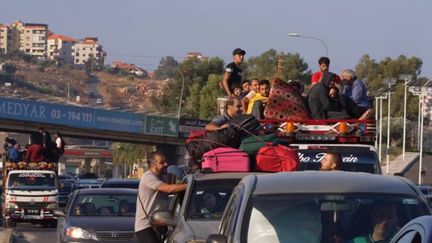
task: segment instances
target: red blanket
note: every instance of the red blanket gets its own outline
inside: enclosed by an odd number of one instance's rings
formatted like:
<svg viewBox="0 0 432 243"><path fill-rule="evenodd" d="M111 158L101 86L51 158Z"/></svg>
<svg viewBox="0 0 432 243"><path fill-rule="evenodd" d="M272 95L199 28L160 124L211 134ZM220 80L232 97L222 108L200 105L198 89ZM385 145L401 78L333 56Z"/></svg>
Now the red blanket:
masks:
<svg viewBox="0 0 432 243"><path fill-rule="evenodd" d="M272 84L270 92L269 101L268 101L264 111L264 115L266 119L293 119L297 120L310 118L304 99L296 89L298 88L288 83L276 78L276 79L272 81Z"/></svg>

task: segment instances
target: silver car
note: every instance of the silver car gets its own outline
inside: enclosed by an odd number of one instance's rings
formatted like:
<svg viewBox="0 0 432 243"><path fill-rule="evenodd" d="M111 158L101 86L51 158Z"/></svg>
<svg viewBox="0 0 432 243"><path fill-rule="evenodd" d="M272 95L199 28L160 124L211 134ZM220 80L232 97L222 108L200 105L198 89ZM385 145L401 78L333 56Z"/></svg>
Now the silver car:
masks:
<svg viewBox="0 0 432 243"><path fill-rule="evenodd" d="M187 176L188 186L185 193L176 195L172 202L169 210L160 210L153 213L152 218L160 223L163 222L169 227L167 242L179 243L192 242L204 242L209 234L216 233L222 214L234 188L243 177L253 173L226 173L204 174L199 173Z"/></svg>
<svg viewBox="0 0 432 243"><path fill-rule="evenodd" d="M270 175L254 176L245 177L234 190L224 212L219 228L219 233L208 236L207 242L246 242L250 243L261 242L319 242L323 243L350 242L387 242L409 221L419 216L432 214L432 210L421 193L413 183L403 177L375 175L366 173L356 173L340 171L329 172L309 171L302 172L280 173Z"/></svg>

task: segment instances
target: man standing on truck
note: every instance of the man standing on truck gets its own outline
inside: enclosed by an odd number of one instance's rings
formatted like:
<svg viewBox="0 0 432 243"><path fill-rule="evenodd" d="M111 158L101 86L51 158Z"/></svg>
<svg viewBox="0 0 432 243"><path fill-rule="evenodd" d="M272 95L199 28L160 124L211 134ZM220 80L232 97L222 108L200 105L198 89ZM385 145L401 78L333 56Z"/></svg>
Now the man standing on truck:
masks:
<svg viewBox="0 0 432 243"><path fill-rule="evenodd" d="M240 66L243 62L246 52L240 48L236 48L233 52L233 62L232 62L225 66L223 79L220 84L221 88L225 91L228 97L232 97L235 96L234 91L235 88L239 88L241 87L242 77L242 70Z"/></svg>

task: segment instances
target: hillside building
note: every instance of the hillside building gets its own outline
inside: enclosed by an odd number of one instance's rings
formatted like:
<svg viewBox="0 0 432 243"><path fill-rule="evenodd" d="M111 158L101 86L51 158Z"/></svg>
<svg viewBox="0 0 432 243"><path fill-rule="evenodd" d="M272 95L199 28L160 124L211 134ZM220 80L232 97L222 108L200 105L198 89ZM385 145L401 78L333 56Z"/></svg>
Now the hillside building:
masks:
<svg viewBox="0 0 432 243"><path fill-rule="evenodd" d="M106 54L103 50L102 45L98 42L98 38L92 37L87 37L82 40L76 41L72 48L72 55L74 58L74 64L76 65L83 66L87 63L91 65L93 68L98 67L103 67Z"/></svg>
<svg viewBox="0 0 432 243"><path fill-rule="evenodd" d="M57 34L53 34L48 37L48 59L55 61L58 65L62 65L67 64L73 65L74 63L74 57L72 53L73 47L75 44L75 39L71 37L66 36Z"/></svg>

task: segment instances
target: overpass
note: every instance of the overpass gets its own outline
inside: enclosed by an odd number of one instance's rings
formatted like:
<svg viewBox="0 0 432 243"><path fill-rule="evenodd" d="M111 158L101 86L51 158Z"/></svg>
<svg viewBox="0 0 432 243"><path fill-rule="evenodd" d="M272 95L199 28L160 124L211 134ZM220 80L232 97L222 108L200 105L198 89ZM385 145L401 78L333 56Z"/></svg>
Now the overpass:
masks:
<svg viewBox="0 0 432 243"><path fill-rule="evenodd" d="M206 122L192 119L149 115L151 114L118 111L52 103L20 99L0 98L0 130L24 133L31 133L42 127L52 132L59 131L66 137L74 137L115 141L156 145L162 144L169 145L183 145L186 137L191 130L202 128Z"/></svg>

